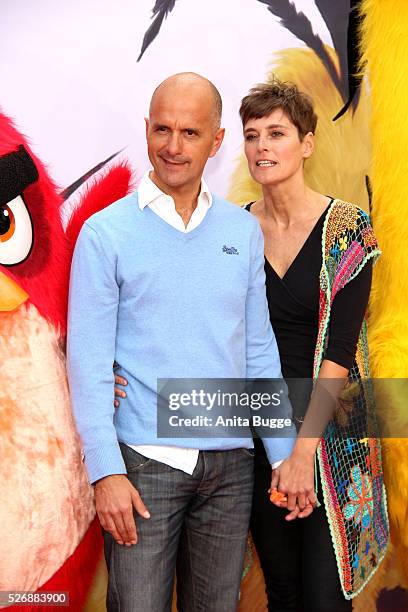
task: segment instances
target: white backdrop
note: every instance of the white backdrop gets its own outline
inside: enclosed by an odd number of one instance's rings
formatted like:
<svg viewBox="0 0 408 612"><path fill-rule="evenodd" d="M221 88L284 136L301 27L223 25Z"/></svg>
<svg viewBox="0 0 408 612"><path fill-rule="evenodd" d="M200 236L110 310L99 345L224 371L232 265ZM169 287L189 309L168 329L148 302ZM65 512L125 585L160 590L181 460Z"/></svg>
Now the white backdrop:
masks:
<svg viewBox="0 0 408 612"><path fill-rule="evenodd" d="M34 150L49 167L51 174L61 187L66 187L92 167L116 151L125 147L124 153L140 175L149 165L145 150L144 118L152 91L161 80L176 72L192 70L209 77L219 88L224 101L224 125L228 131L221 152L207 166L206 177L214 191L225 196L234 160L238 155L242 141L238 110L240 100L252 85L265 79L274 52L282 48L303 46L302 42L290 34L268 10L266 6L256 0L177 0L174 9L138 64L137 60L145 32L149 26L154 0L0 0L0 105L2 110L16 120L18 128L31 139ZM295 5L307 15L324 42L331 43L330 36L313 0L296 0Z"/></svg>

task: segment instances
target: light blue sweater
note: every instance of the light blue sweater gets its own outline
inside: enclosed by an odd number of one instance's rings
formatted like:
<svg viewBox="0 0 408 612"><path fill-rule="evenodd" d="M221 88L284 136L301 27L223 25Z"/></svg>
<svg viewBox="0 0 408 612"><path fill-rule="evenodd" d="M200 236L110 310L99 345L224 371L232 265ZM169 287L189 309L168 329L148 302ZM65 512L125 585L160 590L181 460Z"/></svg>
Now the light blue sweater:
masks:
<svg viewBox="0 0 408 612"><path fill-rule="evenodd" d="M157 378L275 378L281 376L279 354L269 319L265 289L263 237L258 222L246 211L214 196L213 204L200 225L189 233L182 233L165 222L147 207L142 211L138 208L137 193L120 200L90 218L85 224L77 241L72 266L69 305L68 340L68 373L74 413L84 449L86 465L91 483L109 474L127 473L117 441L129 444L161 444L210 450L254 447L251 438L157 439ZM113 405L114 381L112 366L114 359L121 365L123 375L128 379L127 398L115 413ZM293 448L294 438L268 438L264 442L270 463L288 456ZM286 414L291 417L289 401Z"/></svg>

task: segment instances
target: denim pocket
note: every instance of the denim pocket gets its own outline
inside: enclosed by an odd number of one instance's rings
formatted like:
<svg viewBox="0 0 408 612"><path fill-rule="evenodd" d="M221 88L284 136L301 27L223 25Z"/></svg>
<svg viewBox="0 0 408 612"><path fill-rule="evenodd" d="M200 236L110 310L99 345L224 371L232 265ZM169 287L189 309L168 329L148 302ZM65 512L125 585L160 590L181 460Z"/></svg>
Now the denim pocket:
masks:
<svg viewBox="0 0 408 612"><path fill-rule="evenodd" d="M120 448L125 465L128 473L134 472L146 466L152 462L152 459L146 457L127 445L123 443L119 443Z"/></svg>
<svg viewBox="0 0 408 612"><path fill-rule="evenodd" d="M238 449L244 452L244 453L252 458L253 458L255 454L255 450L252 448L253 449L243 448Z"/></svg>

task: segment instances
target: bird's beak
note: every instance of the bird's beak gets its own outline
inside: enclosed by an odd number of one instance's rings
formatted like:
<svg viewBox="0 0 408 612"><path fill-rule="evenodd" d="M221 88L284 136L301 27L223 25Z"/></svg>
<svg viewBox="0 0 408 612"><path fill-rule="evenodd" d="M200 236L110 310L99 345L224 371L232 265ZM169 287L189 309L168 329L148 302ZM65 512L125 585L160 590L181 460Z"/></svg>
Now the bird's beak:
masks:
<svg viewBox="0 0 408 612"><path fill-rule="evenodd" d="M0 273L0 312L4 311L8 312L16 309L27 300L29 296L21 287L8 277L1 272Z"/></svg>

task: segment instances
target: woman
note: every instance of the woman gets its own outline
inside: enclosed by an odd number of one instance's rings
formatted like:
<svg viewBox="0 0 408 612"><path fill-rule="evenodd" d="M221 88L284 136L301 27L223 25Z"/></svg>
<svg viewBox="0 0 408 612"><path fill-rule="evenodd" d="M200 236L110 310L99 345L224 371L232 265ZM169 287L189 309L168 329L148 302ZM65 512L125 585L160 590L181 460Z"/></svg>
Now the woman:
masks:
<svg viewBox="0 0 408 612"><path fill-rule="evenodd" d="M304 183L303 164L312 154L317 119L310 99L293 85L275 80L271 83L257 86L243 99L240 110L244 132L246 157L252 178L262 186L262 198L246 207L260 221L265 241L265 268L268 305L281 359L283 377L290 379L316 380L329 389L329 396L337 395L348 377L354 380L369 376L364 316L370 291L372 264L380 253L366 213L355 206L313 191ZM319 437L330 417L319 413L321 405L314 392L306 411L299 386L288 381L300 431L292 456L273 472L272 483L287 495L287 501L275 506L269 501L270 467L261 441L256 439L255 466L255 484L251 522L251 531L265 577L269 610L347 611L352 609L350 598L361 590L384 554L388 538L388 523L382 476L379 441L364 434L371 406L369 390L359 391L351 401L351 415L332 420L321 443ZM312 512L315 456L318 460L319 502ZM305 493L295 499L291 492L297 490L301 482Z"/></svg>

